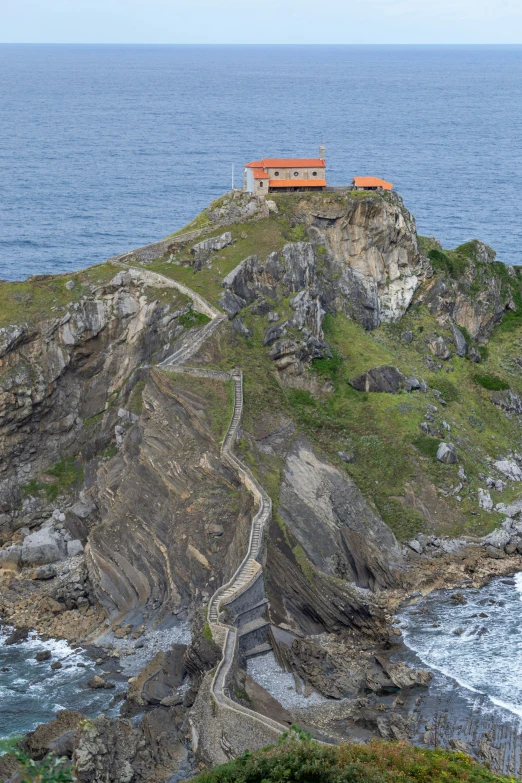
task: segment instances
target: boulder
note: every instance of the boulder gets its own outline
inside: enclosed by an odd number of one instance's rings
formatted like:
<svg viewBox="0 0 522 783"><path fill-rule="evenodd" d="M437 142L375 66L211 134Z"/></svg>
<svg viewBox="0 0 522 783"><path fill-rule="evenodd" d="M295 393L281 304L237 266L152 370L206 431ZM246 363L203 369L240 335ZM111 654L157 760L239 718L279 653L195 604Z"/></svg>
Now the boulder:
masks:
<svg viewBox="0 0 522 783"><path fill-rule="evenodd" d="M502 460L498 460L493 463L494 467L500 472L504 474L507 478L513 481L522 481L522 471L518 465L514 460L506 459Z"/></svg>
<svg viewBox="0 0 522 783"><path fill-rule="evenodd" d="M45 651L41 651L37 652L35 657L36 661L41 662L48 660L51 658L51 651L47 650L43 650Z"/></svg>
<svg viewBox="0 0 522 783"><path fill-rule="evenodd" d="M246 327L241 318L237 317L232 320L232 326L235 332L245 339L249 339L252 336L250 330Z"/></svg>
<svg viewBox="0 0 522 783"><path fill-rule="evenodd" d="M265 334L263 344L266 346L271 346L278 340L285 336L287 332L287 321L282 324L276 324L268 328Z"/></svg>
<svg viewBox="0 0 522 783"><path fill-rule="evenodd" d="M105 679L99 675L95 675L88 680L87 684L89 688L96 689L101 689L105 687L106 683Z"/></svg>
<svg viewBox="0 0 522 783"><path fill-rule="evenodd" d="M55 566L51 564L47 564L41 566L36 569L34 573L33 578L39 580L48 580L54 578L57 574L57 570Z"/></svg>
<svg viewBox="0 0 522 783"><path fill-rule="evenodd" d="M407 542L408 546L414 551L418 554L422 554L423 550L423 548L419 541L415 539L411 539L413 540Z"/></svg>
<svg viewBox="0 0 522 783"><path fill-rule="evenodd" d="M78 538L71 541L68 541L66 545L67 553L67 557L73 557L83 552L83 547L81 542Z"/></svg>
<svg viewBox="0 0 522 783"><path fill-rule="evenodd" d="M201 269L204 265L209 265L211 254L220 250L232 243L233 240L231 232L226 232L218 237L211 237L201 241L193 246L190 251L194 256L194 269L197 270Z"/></svg>
<svg viewBox="0 0 522 783"><path fill-rule="evenodd" d="M22 547L21 559L24 566L39 565L57 562L63 559L66 554L66 546L63 537L51 527L45 527L31 534L25 538Z"/></svg>
<svg viewBox="0 0 522 783"><path fill-rule="evenodd" d="M437 453L437 459L441 462L445 464L455 464L458 460L456 452L455 447L452 443L441 442L438 448Z"/></svg>
<svg viewBox="0 0 522 783"><path fill-rule="evenodd" d="M219 303L221 307L227 314L229 319L234 318L247 303L244 299L227 289L219 298Z"/></svg>
<svg viewBox="0 0 522 783"><path fill-rule="evenodd" d="M468 357L472 362L476 363L480 363L482 358L479 351L478 350L475 345L471 345L468 350Z"/></svg>
<svg viewBox="0 0 522 783"><path fill-rule="evenodd" d="M411 331L406 331L402 333L401 338L403 342L407 344L411 344L413 340L413 332Z"/></svg>
<svg viewBox="0 0 522 783"><path fill-rule="evenodd" d="M451 357L451 353L442 337L439 336L429 341L428 346L432 354L436 356L442 360L447 360Z"/></svg>
<svg viewBox="0 0 522 783"><path fill-rule="evenodd" d="M74 731L80 722L88 717L80 712L69 710L60 710L55 718L47 723L41 724L33 731L28 733L21 742L22 748L34 759L39 760L44 758L51 750L58 755L71 757L72 753L72 740L74 736Z"/></svg>
<svg viewBox="0 0 522 783"><path fill-rule="evenodd" d="M489 491L479 488L478 493L479 507L489 512L493 510L493 502Z"/></svg>
<svg viewBox="0 0 522 783"><path fill-rule="evenodd" d="M381 366L367 371L358 377L350 381L350 385L355 389L359 391L390 393L395 394L405 387L407 380L405 376L395 367L391 366Z"/></svg>
<svg viewBox="0 0 522 783"><path fill-rule="evenodd" d="M16 570L20 567L21 563L22 547L18 545L13 545L1 550L0 551L0 569Z"/></svg>
<svg viewBox="0 0 522 783"><path fill-rule="evenodd" d="M8 637L5 641L5 645L9 645L18 644L23 642L27 640L29 631L29 628L25 626L20 627L15 629Z"/></svg>

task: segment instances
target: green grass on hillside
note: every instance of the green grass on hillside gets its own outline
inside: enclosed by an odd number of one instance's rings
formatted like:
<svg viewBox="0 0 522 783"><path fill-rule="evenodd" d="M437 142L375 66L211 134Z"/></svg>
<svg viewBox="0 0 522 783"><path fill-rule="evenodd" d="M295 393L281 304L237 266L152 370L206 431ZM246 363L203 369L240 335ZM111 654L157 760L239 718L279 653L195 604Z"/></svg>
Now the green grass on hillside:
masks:
<svg viewBox="0 0 522 783"><path fill-rule="evenodd" d="M0 327L25 321L31 323L38 321L47 315L53 315L53 307L57 311L64 308L69 303L73 303L80 300L85 295L91 296L92 292L91 286L100 285L109 281L119 271L113 266L106 263L79 272L62 275L50 276L46 275L38 276L19 282L0 282ZM64 285L70 280L74 280L76 284L72 290L67 290Z"/></svg>
<svg viewBox="0 0 522 783"><path fill-rule="evenodd" d="M237 364L245 371L245 407L243 428L252 434L268 414L280 412L293 420L300 431L306 433L329 460L354 478L359 488L401 540L406 540L420 530L445 535L471 534L484 535L500 523L501 516L478 508L477 491L490 471L490 461L513 450L522 431L519 424L507 419L490 400L490 392L477 383L474 377L478 370L502 379L508 376L500 361L496 332L489 346L488 360L481 366L454 355L437 373L427 368L426 357L432 357L425 341L434 329L440 329L425 308L414 307L396 324L385 325L370 333L344 316L326 316L324 323L325 336L333 350L334 358L315 361L309 373L321 382L332 381L333 391L315 395L309 390L284 388L278 383L273 364L262 342L268 320L244 310L242 316L253 336L247 341L234 335L226 342L221 338L221 358L216 366L229 369ZM394 365L406 374L425 379L431 389L428 393L372 394L356 392L348 382L366 370L384 364ZM453 442L468 479L459 494L460 502L452 492L459 482L456 466L440 464L435 455L441 439L423 434L418 425L425 419L429 404L435 406L434 423L443 439ZM277 476L281 466L260 464L266 457L252 456L252 469L264 483L269 475ZM510 502L517 489L509 485L502 493L494 493L494 502ZM337 454L341 451L354 451L356 460L345 465ZM401 332L412 329L415 338L409 346L401 340ZM276 305L282 319L291 314L287 301ZM522 392L522 381L513 373L509 386ZM515 333L501 336L502 354ZM270 490L277 511L277 479ZM440 392L445 407L433 390ZM444 428L442 422L449 424L450 432Z"/></svg>
<svg viewBox="0 0 522 783"><path fill-rule="evenodd" d="M343 744L335 746L322 745L308 740L287 739L276 746L253 752L248 752L236 759L195 777L197 783L506 783L513 783L514 779L500 776L474 761L466 754L441 750L427 750L401 743L374 741L368 744Z"/></svg>
<svg viewBox="0 0 522 783"><path fill-rule="evenodd" d="M273 214L267 219L231 225L226 230L231 232L235 242L213 255L211 269L206 267L196 272L192 266L193 258L190 253L191 243L174 256L174 260L170 262L167 256L147 264L147 268L172 278L188 286L205 297L214 304L218 303L219 296L224 292L221 283L223 278L247 257L254 254L264 258L272 251L279 250L290 240L288 237L289 225L284 217ZM222 234L225 229L220 228L210 232L204 236L209 237Z"/></svg>
<svg viewBox="0 0 522 783"><path fill-rule="evenodd" d="M31 325L45 318L60 317L75 303L80 301L85 296L92 296L94 287L108 283L120 270L107 262L81 271L63 275L48 275L36 276L20 282L0 282L0 327L26 322ZM171 304L176 307L181 307L189 301L187 297L172 288L158 288L147 286L145 292L149 300L157 300L164 304ZM65 289L66 283L72 279L76 285L72 290Z"/></svg>

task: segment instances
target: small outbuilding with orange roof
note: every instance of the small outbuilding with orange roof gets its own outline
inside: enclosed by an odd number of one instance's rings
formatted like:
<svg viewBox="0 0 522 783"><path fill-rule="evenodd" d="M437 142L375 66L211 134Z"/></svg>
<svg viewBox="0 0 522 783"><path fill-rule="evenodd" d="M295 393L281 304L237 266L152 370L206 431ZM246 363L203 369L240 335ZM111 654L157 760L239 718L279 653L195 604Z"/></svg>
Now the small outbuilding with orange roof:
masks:
<svg viewBox="0 0 522 783"><path fill-rule="evenodd" d="M374 177L365 177L355 176L352 182L352 185L355 190L382 191L390 191L393 189L393 185L380 178Z"/></svg>
<svg viewBox="0 0 522 783"><path fill-rule="evenodd" d="M323 190L326 186L326 165L324 157L307 159L297 158L273 158L250 162L245 165L244 178L244 191L258 195L266 195L270 192L290 192L294 191Z"/></svg>

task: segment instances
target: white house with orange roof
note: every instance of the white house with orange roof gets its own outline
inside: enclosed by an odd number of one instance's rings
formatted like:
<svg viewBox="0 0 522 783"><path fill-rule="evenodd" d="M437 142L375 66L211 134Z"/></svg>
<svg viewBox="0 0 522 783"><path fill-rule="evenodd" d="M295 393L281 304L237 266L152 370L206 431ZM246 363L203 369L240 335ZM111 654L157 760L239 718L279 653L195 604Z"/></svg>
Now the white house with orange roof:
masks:
<svg viewBox="0 0 522 783"><path fill-rule="evenodd" d="M371 176L357 176L353 178L352 187L356 190L379 191L391 191L393 188L393 184L379 178Z"/></svg>
<svg viewBox="0 0 522 783"><path fill-rule="evenodd" d="M272 158L255 161L246 164L244 172L244 191L260 196L264 196L271 192L286 192L318 190L323 190L326 186L326 163L324 157L324 148L321 146L320 153L323 157L316 158Z"/></svg>

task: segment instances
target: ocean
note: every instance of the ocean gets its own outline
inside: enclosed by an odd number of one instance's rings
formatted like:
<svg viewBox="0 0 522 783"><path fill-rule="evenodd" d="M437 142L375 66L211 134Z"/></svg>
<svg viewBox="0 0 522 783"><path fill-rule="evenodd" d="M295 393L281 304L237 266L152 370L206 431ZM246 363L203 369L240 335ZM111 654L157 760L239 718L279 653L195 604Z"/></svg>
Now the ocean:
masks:
<svg viewBox="0 0 522 783"><path fill-rule="evenodd" d="M240 187L244 162L264 156L315 156L322 141L326 144L329 185L347 185L355 174L383 176L394 184L417 219L419 233L437 236L447 248L476 237L492 245L506 263L522 264L522 228L519 205L522 178L522 47L518 46L360 46L198 46L0 45L0 279L13 280L40 273L63 273L103 261L113 255L160 238L182 227L212 200L231 188L232 165Z"/></svg>

